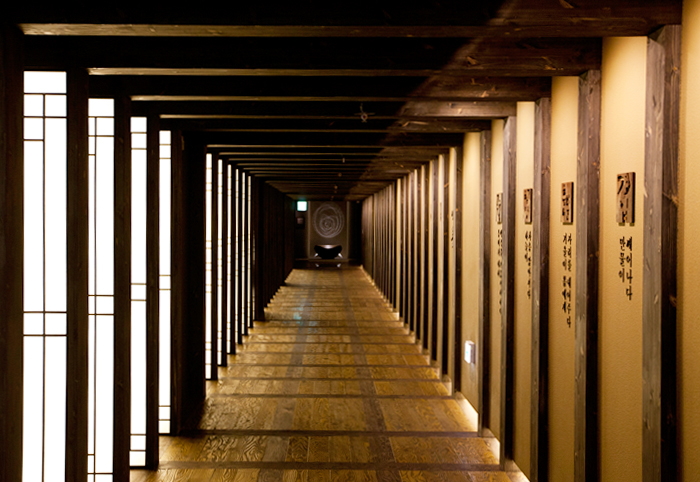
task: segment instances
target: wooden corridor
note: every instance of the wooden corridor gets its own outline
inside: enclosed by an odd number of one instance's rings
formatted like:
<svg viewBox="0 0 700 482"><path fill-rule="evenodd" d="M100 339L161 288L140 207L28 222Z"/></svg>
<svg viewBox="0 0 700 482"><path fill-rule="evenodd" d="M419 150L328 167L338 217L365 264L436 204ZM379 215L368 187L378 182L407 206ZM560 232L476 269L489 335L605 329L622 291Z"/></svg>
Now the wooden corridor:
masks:
<svg viewBox="0 0 700 482"><path fill-rule="evenodd" d="M266 310L267 323L257 323L236 356L229 356L229 367L219 368L219 382L208 382L206 404L197 427L181 437L160 437L160 467L157 472L132 471L131 482L162 481L332 481L347 480L390 481L511 481L505 473L498 471L498 462L486 440L476 436L476 429L429 365L427 358L360 268L341 270L294 270Z"/></svg>

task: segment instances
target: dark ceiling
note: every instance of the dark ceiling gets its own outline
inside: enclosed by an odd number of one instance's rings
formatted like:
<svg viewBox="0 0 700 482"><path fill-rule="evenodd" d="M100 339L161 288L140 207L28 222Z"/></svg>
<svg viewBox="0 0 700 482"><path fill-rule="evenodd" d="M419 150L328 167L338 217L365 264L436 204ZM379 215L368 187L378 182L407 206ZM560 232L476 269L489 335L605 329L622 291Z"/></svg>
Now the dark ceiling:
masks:
<svg viewBox="0 0 700 482"><path fill-rule="evenodd" d="M464 133L488 128L491 119L515 114L515 103L549 96L552 76L575 75L600 67L602 36L647 35L663 24L681 23L681 1L516 0L492 2L445 1L409 2L389 7L376 3L302 2L266 5L259 2L193 10L182 7L143 6L134 10L109 5L37 7L33 4L13 6L9 14L25 33L25 62L28 69L83 67L89 69L91 97L125 92L132 96L134 113L158 113L163 127L201 133L210 149L293 197L359 200L451 147L461 145Z"/></svg>

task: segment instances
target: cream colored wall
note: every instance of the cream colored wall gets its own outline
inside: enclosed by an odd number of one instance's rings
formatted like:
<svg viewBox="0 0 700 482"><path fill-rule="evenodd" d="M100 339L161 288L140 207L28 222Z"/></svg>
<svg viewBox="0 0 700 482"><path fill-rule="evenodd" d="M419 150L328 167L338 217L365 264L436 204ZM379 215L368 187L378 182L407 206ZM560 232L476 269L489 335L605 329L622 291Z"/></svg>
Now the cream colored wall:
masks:
<svg viewBox="0 0 700 482"><path fill-rule="evenodd" d="M700 136L697 129L700 124L700 0L684 0L683 5L683 30L682 37L680 134L679 171L679 196L680 202L678 244L678 346L679 413L680 467L682 471L682 481L696 481L700 470L700 458L696 455L700 449L700 366L697 359L700 352L700 297L697 290L700 285L700 258L696 255L700 250L700 190L697 185L700 175Z"/></svg>
<svg viewBox="0 0 700 482"><path fill-rule="evenodd" d="M531 315L531 286L527 284L531 277L531 267L526 259L527 254L532 260L532 239L533 223L525 224L524 214L524 190L533 188L534 166L534 102L519 102L517 106L516 169L515 210L515 262L514 266L515 288L514 334L515 338L514 351L514 460L526 476L530 477L531 375L531 336L532 332ZM530 233L530 238L526 240L526 233ZM530 246L530 250L526 252L526 246Z"/></svg>
<svg viewBox="0 0 700 482"><path fill-rule="evenodd" d="M501 314L499 309L500 289L501 291L498 263L500 259L498 255L498 231L502 228L502 224L496 224L496 195L503 192L503 138L504 120L493 120L492 125L491 168L491 237L490 306L490 339L489 370L490 378L489 382L490 422L488 426L497 438L500 437L500 419L501 381L500 377L501 369Z"/></svg>
<svg viewBox="0 0 700 482"><path fill-rule="evenodd" d="M642 480L642 278L644 197L643 199L646 54L646 37L606 38L603 43L602 76L600 199L599 317L600 417L601 481ZM617 173L636 172L636 209L634 226L616 224L616 205ZM629 284L620 280L620 238L633 236L632 285L632 300L624 292Z"/></svg>
<svg viewBox="0 0 700 482"><path fill-rule="evenodd" d="M574 478L575 336L575 286L576 270L574 261L570 271L562 265L567 259L576 260L576 215L573 224L562 224L561 219L561 185L565 182L573 182L576 190L578 110L578 77L555 77L552 82L551 163L550 229L549 308L548 342L549 356L548 368L549 436L549 478L553 481L570 481ZM570 292L572 299L564 313L563 278L571 278ZM571 238L571 244L564 244L564 235ZM569 246L571 250L570 258L568 251ZM566 246L566 258L563 251Z"/></svg>
<svg viewBox="0 0 700 482"><path fill-rule="evenodd" d="M462 300L462 332L461 347L463 348L467 340L477 343L479 338L479 262L481 193L480 184L480 174L481 152L480 145L481 133L469 133L465 135L463 147L462 190L462 241L463 245L462 254L462 288L461 292ZM478 380L477 364L467 364L462 356L460 361L462 365L461 378L461 392L476 410L479 411Z"/></svg>

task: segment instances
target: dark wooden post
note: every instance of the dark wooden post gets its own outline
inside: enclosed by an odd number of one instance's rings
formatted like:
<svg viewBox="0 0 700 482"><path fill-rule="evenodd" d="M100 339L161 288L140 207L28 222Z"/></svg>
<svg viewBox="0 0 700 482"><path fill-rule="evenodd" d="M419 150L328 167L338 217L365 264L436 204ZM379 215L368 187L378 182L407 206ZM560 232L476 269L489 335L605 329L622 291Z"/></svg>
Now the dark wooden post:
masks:
<svg viewBox="0 0 700 482"><path fill-rule="evenodd" d="M450 208L450 178L453 157L451 152L447 151L444 156L443 169L443 185L439 187L443 193L443 204L442 208L443 226L440 242L443 243L443 277L443 304L441 338L441 358L440 362L443 376L446 375L452 376L450 358L449 335L450 331L449 322L449 291L450 287L449 266L450 238L449 228Z"/></svg>
<svg viewBox="0 0 700 482"><path fill-rule="evenodd" d="M118 482L129 480L129 460L131 425L131 384L130 380L131 356L131 178L131 99L127 96L118 93L115 100L114 215L114 401L114 428L113 469L114 480Z"/></svg>
<svg viewBox="0 0 700 482"><path fill-rule="evenodd" d="M502 259L503 283L501 330L501 414L500 466L505 469L507 465L513 458L513 439L514 399L513 389L514 377L514 311L515 297L514 288L515 266L515 218L516 133L517 121L514 116L509 116L505 122L503 136L503 190L502 207L503 255Z"/></svg>
<svg viewBox="0 0 700 482"><path fill-rule="evenodd" d="M422 208L424 220L422 230L424 241L423 258L424 262L423 279L422 277L423 289L422 301L424 308L424 323L422 341L422 346L423 350L428 350L429 344L429 340L431 313L428 311L430 292L428 288L431 274L428 268L430 256L429 245L430 225L429 216L431 205L429 195L430 177L429 164L423 165L423 174L422 179L424 194L423 198L424 200Z"/></svg>
<svg viewBox="0 0 700 482"><path fill-rule="evenodd" d="M433 261L432 265L433 267L431 275L432 277L432 314L430 336L430 359L437 362L438 350L438 301L438 258L438 245L439 241L438 222L438 189L440 189L438 171L439 173L439 159L434 159L431 163L433 167L432 176L432 196L430 200L430 208L433 215L432 236L433 241L431 257Z"/></svg>
<svg viewBox="0 0 700 482"><path fill-rule="evenodd" d="M481 135L480 172L480 192L481 196L480 207L479 272L479 292L478 296L479 320L479 343L477 351L478 365L478 409L479 413L478 426L478 434L482 437L484 427L490 423L490 415L489 411L490 403L489 391L490 381L489 361L490 357L490 275L491 253L491 170L491 131L483 131Z"/></svg>
<svg viewBox="0 0 700 482"><path fill-rule="evenodd" d="M598 479L599 464L598 445L597 346L598 326L599 216L601 94L601 71L591 70L582 75L579 81L578 140L578 159L576 195L576 290L575 375L576 379L575 396L575 441L574 464L576 482L590 482Z"/></svg>
<svg viewBox="0 0 700 482"><path fill-rule="evenodd" d="M186 421L205 397L205 304L205 208L205 146L201 140L193 136L183 137L180 131L172 130L173 221L172 284L173 309L172 342L172 432L177 433L183 429Z"/></svg>
<svg viewBox="0 0 700 482"><path fill-rule="evenodd" d="M228 191L229 187L228 172L229 169L227 160L223 159L222 190L222 204L221 208L222 212L222 297L221 301L222 313L222 359L221 366L227 367L228 363L228 342L229 338L228 323L230 315L228 308L228 274L229 270L228 247L229 225L228 221L229 211L228 205L229 199Z"/></svg>
<svg viewBox="0 0 700 482"><path fill-rule="evenodd" d="M147 205L146 228L146 256L147 286L146 309L147 316L146 345L146 467L150 469L157 468L159 461L159 429L158 425L159 413L159 372L160 306L159 300L160 296L159 284L160 274L160 233L159 229L160 193L160 128L159 117L154 114L149 114L147 120Z"/></svg>
<svg viewBox="0 0 700 482"><path fill-rule="evenodd" d="M455 186L455 211L453 225L454 230L452 234L455 247L455 295L454 304L455 308L454 331L454 354L453 387L455 391L461 391L462 346L462 321L461 316L462 304L462 213L463 165L464 151L462 146L456 147Z"/></svg>
<svg viewBox="0 0 700 482"><path fill-rule="evenodd" d="M423 321L426 307L421 297L421 290L423 279L423 264L421 261L421 243L423 235L423 229L421 215L423 208L421 201L422 195L422 182L423 178L420 167L415 171L416 185L415 222L414 236L415 238L415 265L416 265L414 281L415 287L416 312L415 319L415 328L416 338L421 341L424 336Z"/></svg>
<svg viewBox="0 0 700 482"><path fill-rule="evenodd" d="M247 330L244 326L243 318L244 314L243 305L243 292L244 294L243 271L244 266L243 257L243 224L244 220L243 201L243 171L237 168L238 176L237 214L238 234L237 245L238 259L237 263L238 271L238 275L236 287L237 293L237 326L238 334L237 343L242 345L243 339L243 335L247 334Z"/></svg>
<svg viewBox="0 0 700 482"><path fill-rule="evenodd" d="M0 325L0 415L0 451L2 458L0 465L0 480L21 480L22 469L23 371L23 188L23 135L22 126L23 104L23 82L22 35L14 25L0 21L0 305L3 313Z"/></svg>
<svg viewBox="0 0 700 482"><path fill-rule="evenodd" d="M532 482L547 481L548 439L548 348L549 281L550 160L551 140L551 98L542 98L535 103L535 125L533 215L532 311L531 384L532 388L531 417L531 441L530 474Z"/></svg>
<svg viewBox="0 0 700 482"><path fill-rule="evenodd" d="M645 157L644 252L643 307L643 478L645 482L658 482L662 480L675 480L677 472L676 341L677 247L678 180L677 176L680 91L680 58L681 26L665 26L648 38Z"/></svg>
<svg viewBox="0 0 700 482"><path fill-rule="evenodd" d="M260 183L259 178L251 176L251 204L250 208L251 222L251 256L250 260L251 266L251 278L250 301L251 311L250 326L253 327L254 321L260 319L263 305L257 302L263 301L263 290L264 278L263 274L264 266L262 262L261 249L263 245L261 222L261 215L269 216L279 212L277 203L273 208L272 212L262 213L260 209L260 200L263 193ZM281 242L283 238L276 236L274 240L270 239L274 246ZM282 261L275 256L276 263ZM274 227L279 228L279 223ZM272 269L269 276L272 277ZM275 202L273 197L270 201ZM264 312L261 317L264 319Z"/></svg>
<svg viewBox="0 0 700 482"><path fill-rule="evenodd" d="M84 69L75 68L67 71L67 211L67 290L68 296L67 379L69 383L67 393L66 446L66 481L82 482L87 478L88 386L88 194L89 186L88 169L88 72Z"/></svg>
<svg viewBox="0 0 700 482"><path fill-rule="evenodd" d="M408 283L407 296L408 303L407 310L407 320L410 331L415 332L415 261L414 253L415 245L415 197L416 193L415 186L415 172L410 172L408 178L408 182L407 227L407 269L407 279Z"/></svg>
<svg viewBox="0 0 700 482"><path fill-rule="evenodd" d="M211 154L212 160L212 167L211 174L212 178L211 199L211 209L210 218L211 228L210 232L211 242L211 265L210 278L209 282L211 287L210 306L210 318L211 346L209 363L211 367L209 380L218 380L218 363L219 351L218 328L219 315L218 308L218 198L218 167L219 159L217 154Z"/></svg>

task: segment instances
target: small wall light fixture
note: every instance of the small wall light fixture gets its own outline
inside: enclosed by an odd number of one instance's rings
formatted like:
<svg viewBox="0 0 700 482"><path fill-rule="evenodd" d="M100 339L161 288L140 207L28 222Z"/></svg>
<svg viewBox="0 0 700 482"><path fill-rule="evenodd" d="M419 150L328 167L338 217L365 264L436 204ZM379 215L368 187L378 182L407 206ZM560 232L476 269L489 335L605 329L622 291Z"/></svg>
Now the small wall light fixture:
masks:
<svg viewBox="0 0 700 482"><path fill-rule="evenodd" d="M306 212L308 206L307 201L297 201L297 211L300 212Z"/></svg>
<svg viewBox="0 0 700 482"><path fill-rule="evenodd" d="M476 346L474 342L470 341L466 341L464 351L464 359L466 363L470 364L474 364L476 360Z"/></svg>

